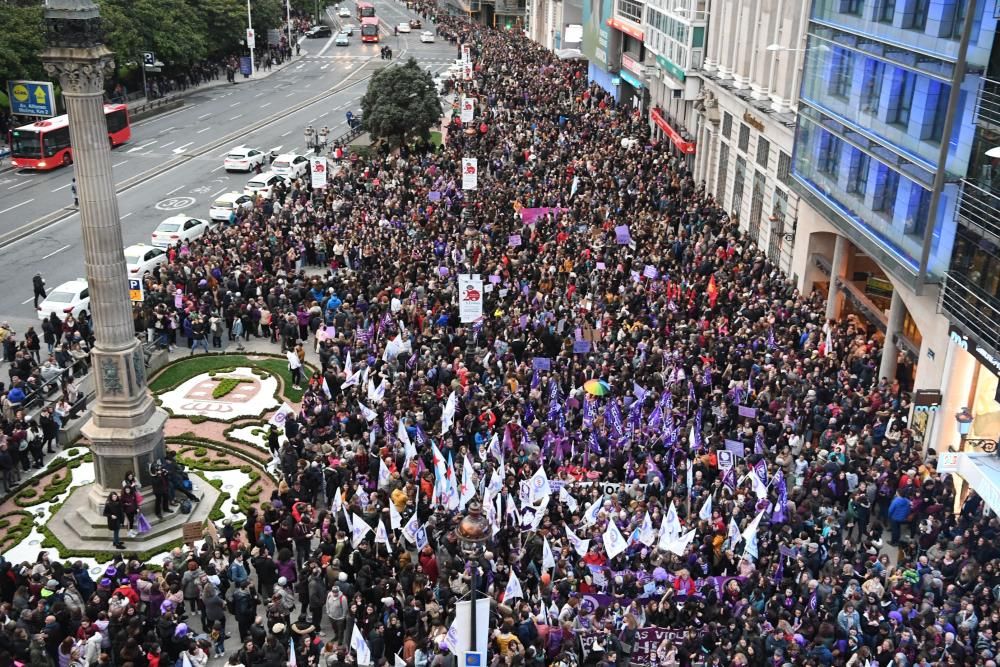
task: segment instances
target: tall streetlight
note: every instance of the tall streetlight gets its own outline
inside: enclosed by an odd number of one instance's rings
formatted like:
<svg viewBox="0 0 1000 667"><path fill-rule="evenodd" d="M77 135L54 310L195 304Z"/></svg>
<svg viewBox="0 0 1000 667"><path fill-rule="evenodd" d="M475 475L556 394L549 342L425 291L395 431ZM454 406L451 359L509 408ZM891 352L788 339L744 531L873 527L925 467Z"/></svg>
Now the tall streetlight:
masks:
<svg viewBox="0 0 1000 667"><path fill-rule="evenodd" d="M253 77L255 70L255 58L254 54L255 38L252 25L251 1L247 0L247 10L248 20L246 38L248 48L250 55L250 77Z"/></svg>
<svg viewBox="0 0 1000 667"><path fill-rule="evenodd" d="M492 528L488 519L482 515L482 505L477 501L471 501L468 506L468 512L455 529L455 533L464 557L472 563L471 610L471 629L470 646L472 651L477 651L477 601L479 580L478 576L479 562L485 551L486 545L492 533Z"/></svg>

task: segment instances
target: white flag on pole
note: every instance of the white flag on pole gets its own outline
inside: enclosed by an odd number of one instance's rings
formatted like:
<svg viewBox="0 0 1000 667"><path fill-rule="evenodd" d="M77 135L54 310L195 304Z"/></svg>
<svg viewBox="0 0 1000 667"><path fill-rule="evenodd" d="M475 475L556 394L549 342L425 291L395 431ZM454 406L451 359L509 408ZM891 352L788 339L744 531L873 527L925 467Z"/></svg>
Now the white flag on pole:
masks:
<svg viewBox="0 0 1000 667"><path fill-rule="evenodd" d="M344 369L345 377L351 378L353 372L353 368L350 351L348 351L345 361Z"/></svg>
<svg viewBox="0 0 1000 667"><path fill-rule="evenodd" d="M589 526L597 522L598 516L600 511L603 506L603 498L600 497L596 500L588 507L584 514L583 518L585 526Z"/></svg>
<svg viewBox="0 0 1000 667"><path fill-rule="evenodd" d="M710 494L699 512L699 519L706 521L710 521L712 517L712 497Z"/></svg>
<svg viewBox="0 0 1000 667"><path fill-rule="evenodd" d="M551 495L551 489L544 466L540 466L536 473L529 479L530 501L533 504L545 497Z"/></svg>
<svg viewBox="0 0 1000 667"><path fill-rule="evenodd" d="M341 386L342 390L358 384L361 382L362 371L360 370L348 376L348 377Z"/></svg>
<svg viewBox="0 0 1000 667"><path fill-rule="evenodd" d="M372 664L371 653L366 641L363 637L355 621L353 627L350 642L350 649L356 651L356 660L358 665L368 665Z"/></svg>
<svg viewBox="0 0 1000 667"><path fill-rule="evenodd" d="M550 544L546 536L543 540L542 564L543 570L550 569L554 569L556 564L553 552Z"/></svg>
<svg viewBox="0 0 1000 667"><path fill-rule="evenodd" d="M504 592L503 603L509 605L509 601L514 599L521 598L523 599L523 594L521 584L515 572L511 570L509 579Z"/></svg>
<svg viewBox="0 0 1000 667"><path fill-rule="evenodd" d="M657 531L653 526L651 514L647 511L640 528L639 541L651 548L657 537Z"/></svg>
<svg viewBox="0 0 1000 667"><path fill-rule="evenodd" d="M731 550L734 549L742 540L742 536L738 525L736 521L735 517L731 517L727 539L729 543L727 547Z"/></svg>
<svg viewBox="0 0 1000 667"><path fill-rule="evenodd" d="M692 529L679 538L674 540L668 545L667 550L675 554L680 557L683 557L688 547L695 537L696 530Z"/></svg>
<svg viewBox="0 0 1000 667"><path fill-rule="evenodd" d="M294 416L294 410L286 404L282 404L274 415L270 418L269 423L279 428L283 428L286 420L290 416Z"/></svg>
<svg viewBox="0 0 1000 667"><path fill-rule="evenodd" d="M441 419L442 421L442 430L441 435L445 436L451 428L457 408L457 397L456 392L452 391L443 410Z"/></svg>
<svg viewBox="0 0 1000 667"><path fill-rule="evenodd" d="M395 530L400 529L402 523L402 519L401 515L396 507L395 503L390 501L389 503L390 525L390 529Z"/></svg>
<svg viewBox="0 0 1000 667"><path fill-rule="evenodd" d="M377 418L377 413L373 410L368 407L364 404L358 400L358 405L361 412L367 422L374 422Z"/></svg>
<svg viewBox="0 0 1000 667"><path fill-rule="evenodd" d="M560 487L559 495L559 499L567 508L571 512L575 512L579 506L576 500L568 491L566 486Z"/></svg>
<svg viewBox="0 0 1000 667"><path fill-rule="evenodd" d="M391 473L384 460L380 458L379 463L378 486L381 488L388 484L391 480Z"/></svg>
<svg viewBox="0 0 1000 667"><path fill-rule="evenodd" d="M587 552L589 548L590 539L580 539L566 524L565 529L568 540L580 557L583 557Z"/></svg>
<svg viewBox="0 0 1000 667"><path fill-rule="evenodd" d="M613 559L618 555L626 550L628 546L628 542L621 533L614 521L610 520L607 528L602 537L606 553L609 559Z"/></svg>
<svg viewBox="0 0 1000 667"><path fill-rule="evenodd" d="M388 535L383 522L380 519L377 523L375 533L375 543L381 543L385 544L387 551L391 554L393 550L388 539Z"/></svg>
<svg viewBox="0 0 1000 667"><path fill-rule="evenodd" d="M368 532L371 532L371 527L361 517L354 513L352 521L352 547L357 548Z"/></svg>
<svg viewBox="0 0 1000 667"><path fill-rule="evenodd" d="M460 488L459 510L463 510L468 502L475 497L476 489L473 478L474 476L474 471L472 463L468 456L464 456L462 482Z"/></svg>

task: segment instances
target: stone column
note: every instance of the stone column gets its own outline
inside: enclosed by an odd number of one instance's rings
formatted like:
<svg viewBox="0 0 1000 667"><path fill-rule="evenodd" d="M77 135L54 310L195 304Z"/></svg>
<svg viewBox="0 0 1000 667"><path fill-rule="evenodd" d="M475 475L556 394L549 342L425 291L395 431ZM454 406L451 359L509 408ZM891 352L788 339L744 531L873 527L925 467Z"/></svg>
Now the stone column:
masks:
<svg viewBox="0 0 1000 667"><path fill-rule="evenodd" d="M879 371L879 379L886 377L891 382L895 379L896 373L898 348L895 341L895 336L901 333L902 324L906 308L898 289L894 289L891 300L884 346Z"/></svg>
<svg viewBox="0 0 1000 667"><path fill-rule="evenodd" d="M142 481L148 481L148 465L152 457L162 456L165 413L157 407L146 387L144 354L135 336L118 206L112 172L110 149L103 106L104 78L114 67L112 54L103 43L98 9L92 0L47 0L46 17L49 46L41 55L47 74L59 80L67 108L80 207L85 273L89 286L95 344L92 355L97 395L90 421L82 428L95 457L96 495L108 488L119 487L125 473L133 470Z"/></svg>
<svg viewBox="0 0 1000 667"><path fill-rule="evenodd" d="M839 304L840 288L838 281L846 278L847 258L847 241L846 237L838 235L836 239L834 254L831 265L831 272L825 316L826 320L836 319L839 313Z"/></svg>

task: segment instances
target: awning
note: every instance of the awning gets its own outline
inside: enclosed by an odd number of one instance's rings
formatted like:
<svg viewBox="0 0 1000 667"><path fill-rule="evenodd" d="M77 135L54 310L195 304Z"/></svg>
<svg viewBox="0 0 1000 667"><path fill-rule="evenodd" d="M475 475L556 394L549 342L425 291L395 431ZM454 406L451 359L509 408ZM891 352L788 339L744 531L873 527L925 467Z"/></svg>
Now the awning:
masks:
<svg viewBox="0 0 1000 667"><path fill-rule="evenodd" d="M611 17L606 20L606 25L616 29L640 41L644 41L644 32L642 28L624 20L615 17Z"/></svg>
<svg viewBox="0 0 1000 667"><path fill-rule="evenodd" d="M685 90L685 85L678 82L673 77L669 76L661 76L660 80L664 83L665 86L672 90Z"/></svg>
<svg viewBox="0 0 1000 667"><path fill-rule="evenodd" d="M556 49L554 52L557 58L561 60L569 60L586 59L586 57L579 49L573 48L569 48L565 49Z"/></svg>
<svg viewBox="0 0 1000 667"><path fill-rule="evenodd" d="M653 122L669 137L672 142L682 153L689 154L694 154L696 151L696 142L684 138L680 131L671 126L671 125L658 109L653 108L650 113Z"/></svg>
<svg viewBox="0 0 1000 667"><path fill-rule="evenodd" d="M942 473L946 472L958 474L976 491L994 513L1000 514L1000 459L994 453L972 453L946 452L938 455L937 472Z"/></svg>

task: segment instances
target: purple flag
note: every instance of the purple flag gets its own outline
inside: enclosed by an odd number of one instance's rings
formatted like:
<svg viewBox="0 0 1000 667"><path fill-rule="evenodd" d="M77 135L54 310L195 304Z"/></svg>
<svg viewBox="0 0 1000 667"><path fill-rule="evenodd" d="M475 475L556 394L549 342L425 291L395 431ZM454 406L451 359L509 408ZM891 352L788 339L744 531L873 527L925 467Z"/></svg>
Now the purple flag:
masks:
<svg viewBox="0 0 1000 667"><path fill-rule="evenodd" d="M658 402L651 414L649 416L648 423L649 429L659 429L663 422L663 416L661 404Z"/></svg>
<svg viewBox="0 0 1000 667"><path fill-rule="evenodd" d="M550 421L555 420L558 416L562 409L559 399L551 399L549 410L547 416L547 420Z"/></svg>
<svg viewBox="0 0 1000 667"><path fill-rule="evenodd" d="M774 334L773 327L769 329L766 343L769 350L775 350L776 346Z"/></svg>
<svg viewBox="0 0 1000 667"><path fill-rule="evenodd" d="M533 423L534 419L534 412L533 403L528 402L525 409L524 416L524 422L525 426L529 426Z"/></svg>
<svg viewBox="0 0 1000 667"><path fill-rule="evenodd" d="M623 432L621 415L620 410L615 400L611 400L606 407L605 412L605 419L611 431L615 434L616 438L620 438Z"/></svg>
<svg viewBox="0 0 1000 667"><path fill-rule="evenodd" d="M540 383L539 371L536 368L533 372L530 387L533 390L539 387Z"/></svg>
<svg viewBox="0 0 1000 667"><path fill-rule="evenodd" d="M762 458L754 464L754 469L755 473L760 480L762 484L766 486L768 482L768 476L766 460Z"/></svg>
<svg viewBox="0 0 1000 667"><path fill-rule="evenodd" d="M775 475L775 486L777 490L777 502L773 511L771 520L775 523L782 523L785 519L785 513L787 506L787 488L783 472L780 468Z"/></svg>
<svg viewBox="0 0 1000 667"><path fill-rule="evenodd" d="M723 484L734 494L736 490L736 482L735 469L731 468L724 472L723 479Z"/></svg>
<svg viewBox="0 0 1000 667"><path fill-rule="evenodd" d="M591 428L597 415L597 400L589 397L584 397L584 403L583 418L582 422L584 427Z"/></svg>
<svg viewBox="0 0 1000 667"><path fill-rule="evenodd" d="M426 435L423 430L419 424L415 424L415 438L416 442L421 448L425 447L427 443L427 439Z"/></svg>
<svg viewBox="0 0 1000 667"><path fill-rule="evenodd" d="M703 380L702 382L704 386L711 387L712 383L712 372L710 367L706 364L703 375Z"/></svg>
<svg viewBox="0 0 1000 667"><path fill-rule="evenodd" d="M754 448L755 454L762 455L765 453L765 444L764 435L762 431L758 431L755 436L755 441Z"/></svg>

